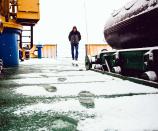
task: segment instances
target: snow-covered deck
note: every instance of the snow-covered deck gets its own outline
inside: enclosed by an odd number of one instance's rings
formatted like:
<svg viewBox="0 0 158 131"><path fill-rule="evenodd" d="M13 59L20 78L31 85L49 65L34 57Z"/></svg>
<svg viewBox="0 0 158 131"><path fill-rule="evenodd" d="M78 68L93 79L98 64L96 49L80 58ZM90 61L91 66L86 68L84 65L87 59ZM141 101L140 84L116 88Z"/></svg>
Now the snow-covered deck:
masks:
<svg viewBox="0 0 158 131"><path fill-rule="evenodd" d="M11 103L3 105L0 111L0 115L2 113L10 112L15 117L20 118L18 121L12 120L12 122L6 125L6 129L11 129L10 125L19 123L20 124L12 129L35 129L40 130L65 129L66 131L68 124L64 121L71 123L70 120L63 119L59 121L52 120L54 114L58 114L59 116L71 118L75 121L77 121L75 126L71 126L70 130L88 131L121 130L143 130L158 130L158 90L153 88L117 78L107 75L85 70L82 62L80 62L79 67L74 67L69 59L60 59L56 60L46 59L33 59L21 63L20 67L15 69L8 69L8 72L13 71L12 75L8 75L5 80L0 80L0 85L1 97L7 95L3 98L7 103L8 98L18 100L12 105ZM28 117L30 121L24 125L22 124L24 117ZM36 113L39 120L34 120L33 117ZM86 92L84 96L80 96L81 92ZM25 102L18 102L20 98ZM43 114L46 114L43 121Z"/></svg>

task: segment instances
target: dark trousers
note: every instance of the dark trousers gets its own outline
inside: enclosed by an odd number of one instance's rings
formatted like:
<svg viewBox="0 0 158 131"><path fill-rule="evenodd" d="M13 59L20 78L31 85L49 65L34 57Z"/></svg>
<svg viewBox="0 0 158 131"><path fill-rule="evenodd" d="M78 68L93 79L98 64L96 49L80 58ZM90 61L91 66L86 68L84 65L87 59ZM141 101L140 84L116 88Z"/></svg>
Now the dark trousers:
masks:
<svg viewBox="0 0 158 131"><path fill-rule="evenodd" d="M73 44L75 43L71 43L71 49L72 59L74 60L78 60L78 50L79 44L77 43Z"/></svg>

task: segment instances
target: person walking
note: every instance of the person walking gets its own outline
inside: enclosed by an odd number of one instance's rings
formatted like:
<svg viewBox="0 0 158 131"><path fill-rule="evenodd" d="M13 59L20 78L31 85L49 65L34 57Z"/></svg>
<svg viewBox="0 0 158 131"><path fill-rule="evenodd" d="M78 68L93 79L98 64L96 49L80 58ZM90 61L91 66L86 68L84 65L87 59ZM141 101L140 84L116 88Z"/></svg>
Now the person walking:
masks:
<svg viewBox="0 0 158 131"><path fill-rule="evenodd" d="M73 66L74 64L78 66L78 62L77 64L78 58L78 53L79 55L78 51L79 45L79 41L81 40L81 36L79 31L78 31L76 26L74 26L72 30L69 34L68 38L70 42L71 46L71 51L72 59L73 63L72 61Z"/></svg>

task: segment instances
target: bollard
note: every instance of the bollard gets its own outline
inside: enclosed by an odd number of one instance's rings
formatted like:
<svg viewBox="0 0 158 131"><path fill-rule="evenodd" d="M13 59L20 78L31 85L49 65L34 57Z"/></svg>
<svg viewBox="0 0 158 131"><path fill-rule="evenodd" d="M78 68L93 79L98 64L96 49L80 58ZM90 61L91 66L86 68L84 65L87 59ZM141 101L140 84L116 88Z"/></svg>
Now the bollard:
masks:
<svg viewBox="0 0 158 131"><path fill-rule="evenodd" d="M42 45L38 45L36 46L38 49L38 58L41 59L42 57L42 50L43 46Z"/></svg>
<svg viewBox="0 0 158 131"><path fill-rule="evenodd" d="M19 64L19 58L18 41L18 37L21 30L21 26L20 26L16 24L9 23L7 24L9 25L5 24L5 27L2 33L0 33L0 59L4 60L3 61L3 66L6 67L11 67L18 66Z"/></svg>

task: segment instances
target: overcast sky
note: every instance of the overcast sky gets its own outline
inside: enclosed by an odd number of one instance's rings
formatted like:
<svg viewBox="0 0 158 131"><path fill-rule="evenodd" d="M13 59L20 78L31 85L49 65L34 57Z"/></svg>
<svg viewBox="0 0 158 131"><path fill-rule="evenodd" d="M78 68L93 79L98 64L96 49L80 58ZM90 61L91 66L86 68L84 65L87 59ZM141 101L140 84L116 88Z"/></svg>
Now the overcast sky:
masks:
<svg viewBox="0 0 158 131"><path fill-rule="evenodd" d="M40 0L40 8L41 18L38 24L35 26L34 31L35 36L34 37L34 43L39 44L58 44L59 47L63 46L68 50L69 43L68 39L68 35L73 26L76 25L82 36L82 40L80 43L81 47L79 48L82 48L85 43L105 43L104 36L103 38L103 33L104 25L114 9L117 9L121 7L130 0ZM62 47L58 49L62 50Z"/></svg>

